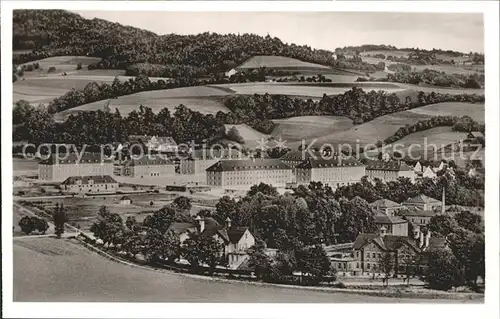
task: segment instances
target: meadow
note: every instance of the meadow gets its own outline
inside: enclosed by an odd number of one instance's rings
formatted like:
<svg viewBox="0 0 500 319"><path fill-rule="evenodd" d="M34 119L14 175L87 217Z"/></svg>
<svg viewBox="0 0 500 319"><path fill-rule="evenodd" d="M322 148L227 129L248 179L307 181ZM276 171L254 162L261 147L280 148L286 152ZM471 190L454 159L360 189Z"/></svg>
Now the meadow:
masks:
<svg viewBox="0 0 500 319"><path fill-rule="evenodd" d="M331 68L323 65L301 61L296 59L286 57L278 56L253 56L243 63L235 68L236 70L253 69L257 69L263 67L274 69L310 69L311 71L322 70L331 70Z"/></svg>
<svg viewBox="0 0 500 319"><path fill-rule="evenodd" d="M271 135L277 138L280 137L284 140L291 142L318 136L322 136L350 129L353 125L352 120L346 117L340 116L299 116L283 119L273 120L276 126Z"/></svg>
<svg viewBox="0 0 500 319"><path fill-rule="evenodd" d="M241 136L244 140L245 141L244 146L249 147L255 147L257 146L259 141L263 140L265 141L271 136L266 134L261 133L256 130L245 124L240 124L236 125L232 124L225 124L226 132L228 132L231 128L235 127L238 131Z"/></svg>
<svg viewBox="0 0 500 319"><path fill-rule="evenodd" d="M484 121L484 104L476 104L452 102L454 103L441 103L429 105L413 109L379 117L371 121L358 125L352 127L346 130L318 137L317 144L325 143L340 144L348 144L353 145L357 143L361 146L368 144L376 143L378 140L382 141L396 132L402 126L415 124L416 122L430 118L437 115L450 116L460 116L467 115L479 121ZM436 140L442 139L449 140L453 138L450 134L445 136L437 136ZM428 130L418 133L427 134L430 139L432 134ZM293 146L299 146L296 142Z"/></svg>
<svg viewBox="0 0 500 319"><path fill-rule="evenodd" d="M220 98L228 94L226 91L212 87L200 86L198 87L189 87L172 89L141 92L119 97L110 101L109 108L113 111L117 108L122 115L126 115L134 110L138 110L141 105L149 107L156 113L166 107L173 113L176 107L181 104L189 108L194 111L198 111L205 114L214 114L219 111L228 112L228 110L223 104ZM74 108L66 110L57 114L56 119L58 121L64 120L69 115L77 112L102 110L107 102L107 100L101 100Z"/></svg>

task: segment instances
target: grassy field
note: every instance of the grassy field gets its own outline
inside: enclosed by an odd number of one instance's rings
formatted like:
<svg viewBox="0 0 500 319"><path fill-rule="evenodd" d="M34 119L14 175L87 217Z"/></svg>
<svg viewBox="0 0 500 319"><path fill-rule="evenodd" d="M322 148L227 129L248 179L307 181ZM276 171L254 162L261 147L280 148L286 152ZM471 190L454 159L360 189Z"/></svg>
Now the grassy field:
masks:
<svg viewBox="0 0 500 319"><path fill-rule="evenodd" d="M285 83L239 83L235 84L229 84L217 85L220 87L225 87L234 91L238 94L250 95L251 94L277 94L286 95L309 98L310 97L321 98L324 94L331 95L341 94L349 90L351 90L354 85L351 83L334 84L326 83ZM367 84L356 84L356 86L363 87L364 90L384 90L388 92L395 92L402 91L403 88L396 86L381 86L377 84Z"/></svg>
<svg viewBox="0 0 500 319"><path fill-rule="evenodd" d="M318 64L306 62L291 58L279 56L254 56L249 59L242 64L235 68L236 70L245 69L256 69L261 67L265 67L271 69L300 69L323 70L330 70L330 68L326 66Z"/></svg>
<svg viewBox="0 0 500 319"><path fill-rule="evenodd" d="M58 73L76 71L77 64L81 63L83 70L89 65L101 61L101 58L82 56L59 56L55 57L51 57L26 63L23 65L30 65L28 64L39 63L40 69L29 72L25 72L25 76L30 76L40 74L47 74L48 69L51 67L55 67L56 69L55 73Z"/></svg>
<svg viewBox="0 0 500 319"><path fill-rule="evenodd" d="M34 172L38 173L38 161L34 160L29 160L21 158L13 158L13 171L14 175L20 175L33 174Z"/></svg>
<svg viewBox="0 0 500 319"><path fill-rule="evenodd" d="M371 143L376 143L378 139L382 141L386 138L392 135L401 127L405 125L412 125L419 121L438 115L442 115L459 116L468 115L478 120L484 120L484 104L456 103L439 103L383 116L362 124L354 126L344 131L339 132L319 137L317 143L350 144L356 144L358 139L360 146Z"/></svg>
<svg viewBox="0 0 500 319"><path fill-rule="evenodd" d="M273 120L273 122L277 124L271 135L277 138L280 137L285 140L290 142L318 136L322 136L349 129L353 126L352 122L349 118L340 116L299 116L285 119Z"/></svg>
<svg viewBox="0 0 500 319"><path fill-rule="evenodd" d="M153 112L158 112L165 107L168 107L171 112L174 112L176 107L182 104L194 111L198 111L205 114L214 114L219 111L228 112L227 108L224 106L218 97L229 95L225 90L211 87L202 86L198 87L191 87L141 92L125 96L122 96L112 100L109 106L113 111L117 107L122 115L126 115L134 110L138 110L139 106L142 105L153 108ZM101 100L58 113L55 120L62 120L71 114L84 111L95 111L103 108L108 100Z"/></svg>
<svg viewBox="0 0 500 319"><path fill-rule="evenodd" d="M281 287L249 285L242 282L220 282L184 276L170 272L160 272L137 268L111 261L92 252L72 240L59 240L52 238L34 238L25 240L14 240L13 245L13 302L231 302L318 303L406 303L415 302L438 303L461 303L468 302L477 303L483 300L447 300L431 299L419 300L404 298L379 297L342 293L333 293Z"/></svg>

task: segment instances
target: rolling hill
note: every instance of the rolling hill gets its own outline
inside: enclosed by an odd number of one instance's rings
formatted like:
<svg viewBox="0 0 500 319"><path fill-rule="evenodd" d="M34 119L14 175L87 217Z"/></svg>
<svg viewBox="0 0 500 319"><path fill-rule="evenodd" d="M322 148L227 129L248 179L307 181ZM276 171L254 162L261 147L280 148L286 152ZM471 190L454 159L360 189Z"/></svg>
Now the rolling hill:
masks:
<svg viewBox="0 0 500 319"><path fill-rule="evenodd" d="M198 111L205 114L214 114L219 111L228 112L228 110L221 101L220 97L228 95L227 91L212 87L202 86L196 87L188 87L173 89L141 92L112 99L109 108L113 111L117 108L122 115L126 115L132 111L138 109L140 105L151 107L154 112L158 112L165 107L168 107L171 112L175 111L175 107L182 104L194 111ZM57 113L55 117L56 121L61 121L71 114L80 112L102 110L107 102L107 100L101 100Z"/></svg>
<svg viewBox="0 0 500 319"><path fill-rule="evenodd" d="M323 65L301 61L297 59L290 58L281 56L254 56L249 59L240 65L235 68L235 70L240 71L245 71L251 69L257 69L263 67L271 69L276 69L290 71L295 71L328 72L334 72L331 68Z"/></svg>
<svg viewBox="0 0 500 319"><path fill-rule="evenodd" d="M470 116L478 121L484 121L484 104L458 103L438 103L391 114L382 116L368 122L354 126L346 130L318 137L317 143L347 144L354 145L359 142L360 146L375 143L379 140L382 141L396 132L400 127L416 123L418 121L427 119L437 115L462 116L466 115ZM438 130L434 131L427 130L418 133L431 136L436 132L442 135L443 131ZM451 140L454 138L450 135L443 135L435 137L443 139ZM291 146L298 146L297 142ZM412 139L410 134L408 140ZM448 127L447 131L452 131Z"/></svg>

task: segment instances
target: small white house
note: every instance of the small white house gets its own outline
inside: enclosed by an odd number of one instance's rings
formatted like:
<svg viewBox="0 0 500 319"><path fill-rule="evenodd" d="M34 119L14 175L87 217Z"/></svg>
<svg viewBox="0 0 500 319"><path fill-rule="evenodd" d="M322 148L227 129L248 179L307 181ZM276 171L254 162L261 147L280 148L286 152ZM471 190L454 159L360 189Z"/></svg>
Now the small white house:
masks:
<svg viewBox="0 0 500 319"><path fill-rule="evenodd" d="M120 198L120 204L123 205L129 205L133 202L132 201L129 197L125 196L124 196Z"/></svg>
<svg viewBox="0 0 500 319"><path fill-rule="evenodd" d="M234 69L232 69L230 70L226 72L225 71L225 76L227 77L231 77L233 75L237 73L238 72Z"/></svg>

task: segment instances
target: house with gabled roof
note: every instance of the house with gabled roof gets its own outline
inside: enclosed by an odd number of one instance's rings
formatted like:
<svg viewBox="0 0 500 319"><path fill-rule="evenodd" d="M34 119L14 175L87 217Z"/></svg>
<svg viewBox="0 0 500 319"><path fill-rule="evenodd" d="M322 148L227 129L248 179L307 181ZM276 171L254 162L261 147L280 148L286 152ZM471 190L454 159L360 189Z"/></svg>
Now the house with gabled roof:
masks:
<svg viewBox="0 0 500 319"><path fill-rule="evenodd" d="M105 193L110 194L114 193L118 190L119 186L118 182L108 175L98 175L96 176L75 176L69 177L61 183L60 187L62 192L72 194L103 194Z"/></svg>
<svg viewBox="0 0 500 319"><path fill-rule="evenodd" d="M248 258L247 250L255 244L255 239L248 227L242 227L234 226L229 218L226 218L225 225L221 225L214 219L210 217L203 217L198 216L195 221L195 223L180 223L176 222L172 223L168 230L173 232L179 236L181 244L193 233L198 233L204 238L213 237L219 242L224 245L224 250L220 252L225 255L229 268L237 268L242 262Z"/></svg>
<svg viewBox="0 0 500 319"><path fill-rule="evenodd" d="M442 205L442 202L436 199L430 197L423 194L419 194L419 195L409 199L402 203L402 205L408 208L415 208L418 210L432 211L436 209L440 209Z"/></svg>
<svg viewBox="0 0 500 319"><path fill-rule="evenodd" d="M379 199L369 204L373 211L377 213L383 214L389 216L394 216L395 212L403 207L401 204L395 202L388 199Z"/></svg>
<svg viewBox="0 0 500 319"><path fill-rule="evenodd" d="M354 268L354 273L360 275L371 275L384 273L381 267L381 260L384 254L388 253L393 258L393 262L396 274L401 273L406 273L407 267L410 267L412 273L422 273L426 267L426 256L433 250L441 248L445 246L445 240L442 238L431 239L431 231L425 233L419 232L416 237L400 236L387 234L385 227L382 227L378 233L361 233L356 239L353 245L353 254L356 261Z"/></svg>
<svg viewBox="0 0 500 319"><path fill-rule="evenodd" d="M402 236L408 236L408 221L405 220L398 216L386 215L374 215L374 222L376 226L377 226L379 230L383 227L386 229L387 233L391 235Z"/></svg>

